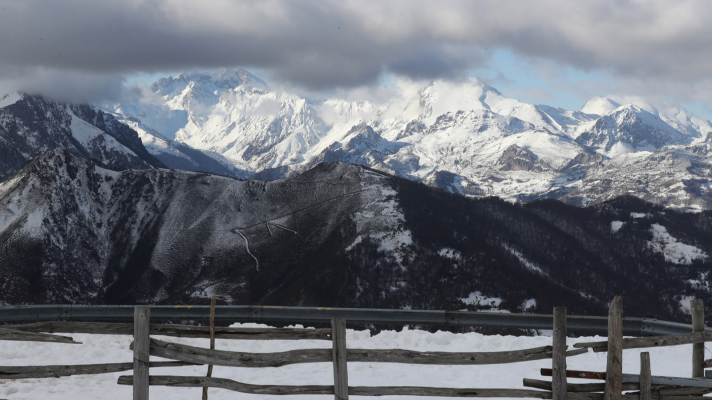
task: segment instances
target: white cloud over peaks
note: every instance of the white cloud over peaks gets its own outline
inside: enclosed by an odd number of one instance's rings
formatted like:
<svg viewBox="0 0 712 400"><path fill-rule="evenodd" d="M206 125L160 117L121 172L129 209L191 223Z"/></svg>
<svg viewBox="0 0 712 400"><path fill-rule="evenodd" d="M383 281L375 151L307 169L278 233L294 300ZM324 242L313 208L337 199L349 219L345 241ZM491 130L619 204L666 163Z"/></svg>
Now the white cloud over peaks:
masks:
<svg viewBox="0 0 712 400"><path fill-rule="evenodd" d="M0 51L0 79L28 88L44 73L77 86L75 93L89 93L84 97L110 96L122 74L198 68L207 69L239 65L271 71L277 79L316 90L373 85L384 71L415 79L456 78L488 62L488 49L505 49L519 56L547 60L586 71L601 70L642 89L652 84L679 86L701 98L709 95L712 49L712 3L700 0L674 2L660 1L486 1L446 0L435 2L422 0L360 1L287 0L198 2L186 0L121 0L106 2L83 0L30 0L21 2L5 2L0 10L0 34L4 38ZM94 74L92 85L84 85L72 76ZM48 91L67 92L67 88L57 84Z"/></svg>

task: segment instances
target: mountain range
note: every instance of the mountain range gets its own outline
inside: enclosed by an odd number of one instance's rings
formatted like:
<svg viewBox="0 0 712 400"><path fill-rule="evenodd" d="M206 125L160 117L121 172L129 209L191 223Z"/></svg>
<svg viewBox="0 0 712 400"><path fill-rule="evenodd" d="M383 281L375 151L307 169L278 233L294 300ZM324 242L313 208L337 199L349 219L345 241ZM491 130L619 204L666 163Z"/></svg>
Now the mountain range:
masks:
<svg viewBox="0 0 712 400"><path fill-rule="evenodd" d="M264 81L245 70L213 73L191 73L160 79L151 86L149 94L100 105L100 109L135 129L150 153L172 168L192 161L180 148L189 147L211 157L228 170L221 173L243 179L256 174L261 179L274 179L292 176L325 160L355 163L467 196L498 196L518 203L543 198L559 199L569 204L585 206L628 194L675 209L694 211L712 208L710 170L712 166L712 123L677 107L655 108L646 103L620 104L609 98L595 97L577 111L519 102L474 78L456 82L436 81L378 104L367 101L351 101L337 98L313 99L270 87Z"/></svg>
<svg viewBox="0 0 712 400"><path fill-rule="evenodd" d="M192 304L204 302L214 293L223 303L544 312L560 304L579 314L603 314L612 295L624 294L627 314L684 321L692 296L711 301L712 223L710 196L711 124L680 109L661 111L644 104L619 104L608 98L595 98L576 112L519 102L478 81L434 82L399 100L379 105L335 99L313 100L270 89L264 81L243 70L204 74L185 74L159 80L141 97L110 104L76 105L17 92L0 98L0 304L76 303L93 304Z"/></svg>

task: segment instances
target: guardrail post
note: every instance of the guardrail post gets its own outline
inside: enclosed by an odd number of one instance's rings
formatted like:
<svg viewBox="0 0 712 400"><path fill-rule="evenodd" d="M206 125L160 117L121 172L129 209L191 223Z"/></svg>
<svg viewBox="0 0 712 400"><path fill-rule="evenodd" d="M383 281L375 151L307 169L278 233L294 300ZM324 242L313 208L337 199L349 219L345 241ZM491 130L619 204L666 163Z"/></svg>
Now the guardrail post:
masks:
<svg viewBox="0 0 712 400"><path fill-rule="evenodd" d="M604 400L622 400L622 329L623 331L622 317L623 309L621 296L615 296L609 307L608 324L608 338L607 357L606 378L604 390Z"/></svg>
<svg viewBox="0 0 712 400"><path fill-rule="evenodd" d="M700 299L692 299L690 304L692 317L692 332L702 332L705 330L704 311L704 302ZM699 378L704 377L704 343L694 343L692 350L692 378Z"/></svg>
<svg viewBox="0 0 712 400"><path fill-rule="evenodd" d="M652 396L651 372L650 357L649 352L640 352L640 391L639 400L651 400Z"/></svg>
<svg viewBox="0 0 712 400"><path fill-rule="evenodd" d="M332 330L333 360L334 382L334 388L335 400L348 400L348 381L346 353L346 322L345 318L335 318L331 320Z"/></svg>
<svg viewBox="0 0 712 400"><path fill-rule="evenodd" d="M567 334L566 327L566 307L555 307L553 311L553 321L552 366L552 396L553 400L566 400L567 385L566 372L566 338Z"/></svg>
<svg viewBox="0 0 712 400"><path fill-rule="evenodd" d="M150 347L150 306L137 306L134 310L134 350L133 373L133 400L149 400L149 369Z"/></svg>

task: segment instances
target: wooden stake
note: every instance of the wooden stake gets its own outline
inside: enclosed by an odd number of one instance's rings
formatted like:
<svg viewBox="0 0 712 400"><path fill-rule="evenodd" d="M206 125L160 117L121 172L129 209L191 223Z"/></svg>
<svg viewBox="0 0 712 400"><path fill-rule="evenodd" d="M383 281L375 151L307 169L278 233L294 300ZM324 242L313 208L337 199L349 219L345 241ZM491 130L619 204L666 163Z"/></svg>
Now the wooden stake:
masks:
<svg viewBox="0 0 712 400"><path fill-rule="evenodd" d="M704 302L700 299L694 299L690 302L692 317L692 328L693 332L704 332L705 328L704 313ZM704 343L694 343L692 351L692 378L699 378L704 377Z"/></svg>
<svg viewBox="0 0 712 400"><path fill-rule="evenodd" d="M609 307L608 326L608 346L606 376L604 395L604 400L622 400L622 334L623 328L622 319L623 309L621 296L615 296Z"/></svg>
<svg viewBox="0 0 712 400"><path fill-rule="evenodd" d="M211 300L210 319L210 348L211 350L215 349L215 327L214 325L215 313L216 297L214 293ZM202 400L208 400L208 387L203 387ZM208 368L206 377L210 378L212 376L213 366L211 363Z"/></svg>
<svg viewBox="0 0 712 400"><path fill-rule="evenodd" d="M134 350L133 373L134 378L133 383L133 400L149 400L149 364L150 338L149 334L150 320L150 307L146 306L136 306L134 313Z"/></svg>
<svg viewBox="0 0 712 400"><path fill-rule="evenodd" d="M346 322L344 318L335 318L331 320L332 329L333 355L334 387L335 400L348 400L348 396L349 392L348 383L346 341L346 331L345 326Z"/></svg>
<svg viewBox="0 0 712 400"><path fill-rule="evenodd" d="M640 394L639 400L651 400L652 396L651 367L650 364L650 356L649 352L640 352Z"/></svg>
<svg viewBox="0 0 712 400"><path fill-rule="evenodd" d="M567 334L566 323L566 307L555 307L553 311L553 321L552 366L552 395L553 400L566 400L567 387L566 372L566 338Z"/></svg>

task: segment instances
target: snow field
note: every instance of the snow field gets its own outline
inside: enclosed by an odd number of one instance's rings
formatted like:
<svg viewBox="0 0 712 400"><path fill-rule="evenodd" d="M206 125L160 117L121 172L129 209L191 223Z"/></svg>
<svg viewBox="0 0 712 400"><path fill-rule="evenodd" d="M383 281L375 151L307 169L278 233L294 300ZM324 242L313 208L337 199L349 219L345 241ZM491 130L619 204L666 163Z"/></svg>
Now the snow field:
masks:
<svg viewBox="0 0 712 400"><path fill-rule="evenodd" d="M474 388L522 388L522 378L549 379L540 377L539 368L551 368L551 359L508 364L472 366L437 366L379 363L349 363L349 385L354 386L420 386ZM385 331L371 337L368 331L347 330L347 348L391 349L396 348L424 351L475 352L515 350L550 345L551 337L485 336L477 333L457 334L446 332L431 333L406 329L400 332ZM131 336L71 334L81 345L0 341L0 356L4 366L132 362ZM40 379L0 380L0 397L10 400L31 399L81 400L132 399L132 387L116 385L119 375L130 375L131 371L117 373ZM272 368L251 368L215 367L213 376L248 383L266 385L333 385L333 372L331 363L314 363ZM691 345L649 349L653 375L689 377L691 373ZM307 348L330 348L332 342L312 340L285 341L219 340L215 343L218 350L253 352L273 352ZM590 353L567 358L568 369L605 371L606 353ZM216 400L240 398L258 400L281 399L329 399L326 395L310 396L272 396L243 394L220 389L209 389L209 399ZM200 399L202 388L172 388L156 386L150 389L151 399ZM152 375L179 375L204 376L207 366L151 369ZM640 349L624 351L623 372L635 374L639 372ZM159 339L208 348L209 340L163 337ZM605 340L599 337L567 338L569 346L577 342ZM420 397L396 396L400 399L424 399ZM572 378L569 382L597 382ZM233 326L261 326L253 323Z"/></svg>

